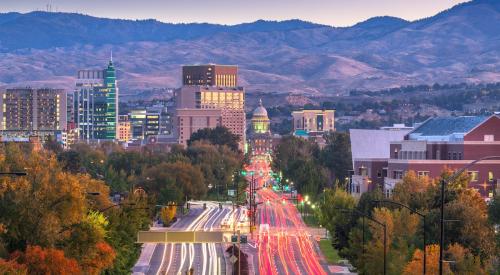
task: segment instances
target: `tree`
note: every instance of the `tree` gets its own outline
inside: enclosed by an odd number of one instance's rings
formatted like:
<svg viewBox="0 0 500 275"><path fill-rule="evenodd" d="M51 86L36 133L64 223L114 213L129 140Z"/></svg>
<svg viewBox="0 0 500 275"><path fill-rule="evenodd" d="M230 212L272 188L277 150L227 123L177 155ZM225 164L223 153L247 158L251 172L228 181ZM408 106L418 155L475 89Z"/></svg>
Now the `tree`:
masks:
<svg viewBox="0 0 500 275"><path fill-rule="evenodd" d="M357 213L344 212L344 210L353 209L355 206L355 199L342 189L326 189L324 195L324 201L320 205L320 223L333 235L333 244L337 249L341 249L347 246L348 235L353 225L352 221L353 221L352 217L357 217Z"/></svg>
<svg viewBox="0 0 500 275"><path fill-rule="evenodd" d="M348 172L352 167L352 159L350 144L350 140L349 133L334 132L326 135L327 146L321 151L321 163L325 166L329 168L335 178L340 182L345 182L344 178L348 177Z"/></svg>
<svg viewBox="0 0 500 275"><path fill-rule="evenodd" d="M230 185L232 185L234 173L242 168L242 157L240 154L233 151L228 146L215 146L205 141L195 141L187 148L186 155L191 161L192 164L198 166L203 173L206 186L218 187L213 189L219 192L222 190L222 194L227 194L227 190Z"/></svg>
<svg viewBox="0 0 500 275"><path fill-rule="evenodd" d="M500 194L497 194L491 201L488 208L488 217L491 223L493 224L500 225Z"/></svg>
<svg viewBox="0 0 500 275"><path fill-rule="evenodd" d="M141 181L145 186L147 191L157 195L161 189L166 188L173 190L175 192L180 192L181 194L190 198L199 199L203 197L206 193L207 188L203 181L203 175L198 167L184 162L177 162L173 163L162 163L147 169L143 173L141 177Z"/></svg>
<svg viewBox="0 0 500 275"><path fill-rule="evenodd" d="M0 274L11 275L27 275L28 273L27 267L25 265L21 264L14 260L7 260L0 258Z"/></svg>
<svg viewBox="0 0 500 275"><path fill-rule="evenodd" d="M177 206L176 206L171 203L168 206L164 207L161 208L160 215L161 219L165 225L169 225L175 216L177 211Z"/></svg>
<svg viewBox="0 0 500 275"><path fill-rule="evenodd" d="M428 191L430 187L434 185L429 177L418 177L415 171L409 170L404 176L401 181L397 183L393 191L392 199L403 204L407 205L413 209L428 209L430 206L430 200L432 199L429 195Z"/></svg>
<svg viewBox="0 0 500 275"><path fill-rule="evenodd" d="M453 244L449 246L446 252L446 258L455 263L451 267L452 271L456 274L472 275L477 274L487 274L483 268L482 269L480 258L471 254L469 250L465 248L458 244Z"/></svg>
<svg viewBox="0 0 500 275"><path fill-rule="evenodd" d="M43 275L48 274L72 275L81 273L78 263L75 259L66 258L63 251L53 248L43 248L39 246L27 246L26 251L14 253L13 256L19 263L23 264L27 267L29 274Z"/></svg>
<svg viewBox="0 0 500 275"><path fill-rule="evenodd" d="M228 128L220 126L215 127L217 128L207 128L201 129L191 135L190 139L188 141L188 146L194 142L200 140L205 140L215 145L225 145L232 149L233 151L238 152L239 148L238 144L240 140L240 137L230 132Z"/></svg>
<svg viewBox="0 0 500 275"><path fill-rule="evenodd" d="M439 274L439 245L434 244L426 246L426 270L428 274ZM422 250L416 249L413 255L412 260L405 266L403 274L408 275L418 275L423 273L423 254ZM452 274L448 263L443 263L443 274Z"/></svg>
<svg viewBox="0 0 500 275"><path fill-rule="evenodd" d="M273 165L276 171L282 171L284 177L294 182L295 186L300 193L307 194L315 197L322 192L327 185L329 180L327 169L320 164L319 159L319 154L320 150L317 144L311 141L291 136L282 139L282 140L274 152Z"/></svg>

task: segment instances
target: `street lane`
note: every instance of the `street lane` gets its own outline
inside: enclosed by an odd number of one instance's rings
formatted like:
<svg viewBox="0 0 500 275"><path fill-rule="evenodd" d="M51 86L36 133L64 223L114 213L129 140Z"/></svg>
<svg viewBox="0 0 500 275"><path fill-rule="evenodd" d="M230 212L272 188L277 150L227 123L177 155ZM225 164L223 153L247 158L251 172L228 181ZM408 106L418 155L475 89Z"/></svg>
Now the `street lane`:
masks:
<svg viewBox="0 0 500 275"><path fill-rule="evenodd" d="M288 274L292 275L299 274L325 274L326 263L323 262L317 245L312 237L307 231L307 227L304 223L296 207L293 202L287 199L283 200L283 195L275 192L268 188L262 188L270 179L269 172L271 171L270 164L265 158L259 158L253 160L247 170L253 171L257 186L257 196L262 203L259 207L258 216L258 220L260 223L259 233L257 235L259 271L260 274Z"/></svg>

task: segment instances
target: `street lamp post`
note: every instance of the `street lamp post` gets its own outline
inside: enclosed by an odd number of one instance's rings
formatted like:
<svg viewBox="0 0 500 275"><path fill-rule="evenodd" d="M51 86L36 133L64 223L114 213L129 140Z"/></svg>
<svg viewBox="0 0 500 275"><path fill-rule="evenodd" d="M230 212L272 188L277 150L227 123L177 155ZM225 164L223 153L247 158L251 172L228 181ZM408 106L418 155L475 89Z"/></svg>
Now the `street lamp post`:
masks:
<svg viewBox="0 0 500 275"><path fill-rule="evenodd" d="M390 200L374 200L371 202L382 203L389 203L397 205L403 207L420 216L423 220L423 274L425 275L426 273L426 232L425 234L426 228L426 215L409 207L409 206Z"/></svg>
<svg viewBox="0 0 500 275"><path fill-rule="evenodd" d="M441 275L443 274L444 250L444 213L445 185L448 183L453 181L465 171L477 163L486 160L496 159L500 159L500 156L486 156L479 159L473 161L462 168L458 170L453 174L446 180L441 178L441 193L440 200L441 198L440 211L440 243L439 264L439 274Z"/></svg>
<svg viewBox="0 0 500 275"><path fill-rule="evenodd" d="M376 220L375 219L356 209L342 208L336 208L343 212L348 212L352 213L354 212L370 220L383 227L384 233L383 243L384 247L383 264L383 274L385 275L387 270L387 265L386 261L387 255L387 228L386 224ZM364 239L364 228L363 230L363 241ZM364 219L363 221L363 229L364 227Z"/></svg>

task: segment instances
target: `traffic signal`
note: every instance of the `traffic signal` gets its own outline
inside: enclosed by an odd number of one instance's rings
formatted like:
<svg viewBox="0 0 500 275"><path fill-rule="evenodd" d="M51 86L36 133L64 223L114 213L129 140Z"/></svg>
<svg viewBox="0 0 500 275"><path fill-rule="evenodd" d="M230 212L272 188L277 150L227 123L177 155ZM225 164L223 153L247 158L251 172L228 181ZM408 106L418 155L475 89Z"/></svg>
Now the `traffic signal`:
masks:
<svg viewBox="0 0 500 275"><path fill-rule="evenodd" d="M270 205L270 201L271 200L267 199L266 204L269 205Z"/></svg>
<svg viewBox="0 0 500 275"><path fill-rule="evenodd" d="M203 206L204 211L207 207L205 202L203 205Z"/></svg>
<svg viewBox="0 0 500 275"><path fill-rule="evenodd" d="M282 204L285 205L286 203L286 199L284 197L282 200Z"/></svg>
<svg viewBox="0 0 500 275"><path fill-rule="evenodd" d="M219 203L219 209L222 209L222 203Z"/></svg>
<svg viewBox="0 0 500 275"><path fill-rule="evenodd" d="M249 241L247 241L247 236L245 235L241 235L240 238L240 244L245 244Z"/></svg>
<svg viewBox="0 0 500 275"><path fill-rule="evenodd" d="M237 243L238 241L238 236L236 235L232 235L231 238L231 242L233 243Z"/></svg>

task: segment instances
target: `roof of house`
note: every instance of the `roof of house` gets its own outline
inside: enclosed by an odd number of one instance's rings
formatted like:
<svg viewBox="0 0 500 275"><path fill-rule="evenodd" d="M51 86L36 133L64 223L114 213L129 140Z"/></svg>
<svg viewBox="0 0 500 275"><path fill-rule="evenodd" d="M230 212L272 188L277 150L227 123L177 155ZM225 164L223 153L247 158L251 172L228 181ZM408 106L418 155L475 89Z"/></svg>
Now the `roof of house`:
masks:
<svg viewBox="0 0 500 275"><path fill-rule="evenodd" d="M483 122L489 117L486 116L460 116L456 117L438 117L429 119L411 132L412 135L431 136L446 136L454 134L463 134L467 133L474 128Z"/></svg>
<svg viewBox="0 0 500 275"><path fill-rule="evenodd" d="M390 143L394 141L399 141L404 140L405 135L409 133L410 129L392 130L378 130L356 129L350 129L351 150L353 159L386 159L390 158Z"/></svg>

